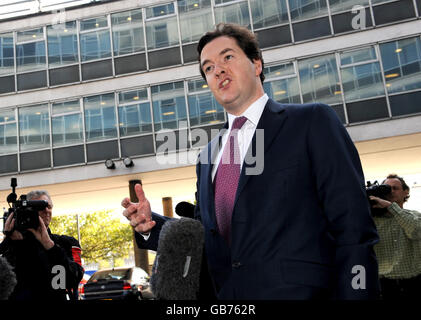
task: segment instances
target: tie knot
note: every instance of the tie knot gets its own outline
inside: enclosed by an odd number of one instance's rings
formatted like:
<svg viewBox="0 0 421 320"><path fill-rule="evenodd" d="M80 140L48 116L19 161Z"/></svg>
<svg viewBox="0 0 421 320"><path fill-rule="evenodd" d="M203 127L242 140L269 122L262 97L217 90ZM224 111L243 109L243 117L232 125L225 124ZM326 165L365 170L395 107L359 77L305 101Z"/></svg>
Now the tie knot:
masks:
<svg viewBox="0 0 421 320"><path fill-rule="evenodd" d="M241 128L247 120L247 118L243 116L239 117L237 117L234 121L232 127L232 129L241 129Z"/></svg>

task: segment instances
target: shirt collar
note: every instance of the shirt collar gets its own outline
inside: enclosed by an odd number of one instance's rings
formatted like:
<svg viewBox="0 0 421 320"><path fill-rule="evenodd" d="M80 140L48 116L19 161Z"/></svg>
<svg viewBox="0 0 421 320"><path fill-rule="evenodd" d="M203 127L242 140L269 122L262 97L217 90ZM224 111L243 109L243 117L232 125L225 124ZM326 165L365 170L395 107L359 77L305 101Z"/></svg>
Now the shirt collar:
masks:
<svg viewBox="0 0 421 320"><path fill-rule="evenodd" d="M248 107L241 115L237 116L231 115L233 114L228 113L228 119L229 129L231 128L234 121L237 117L244 116L255 126L257 127L257 125L263 112L265 106L269 98L266 93L263 95L257 100Z"/></svg>

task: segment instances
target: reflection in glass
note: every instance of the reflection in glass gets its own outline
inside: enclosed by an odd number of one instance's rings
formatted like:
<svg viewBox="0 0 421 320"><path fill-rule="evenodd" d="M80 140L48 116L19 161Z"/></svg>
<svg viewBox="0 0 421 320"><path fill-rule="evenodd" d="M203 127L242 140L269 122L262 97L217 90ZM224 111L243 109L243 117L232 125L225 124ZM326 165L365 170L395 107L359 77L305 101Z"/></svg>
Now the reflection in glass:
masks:
<svg viewBox="0 0 421 320"><path fill-rule="evenodd" d="M44 40L39 42L35 42L22 44L16 46L17 71L22 72L40 69L45 68L46 63L45 50L45 44Z"/></svg>
<svg viewBox="0 0 421 320"><path fill-rule="evenodd" d="M4 34L0 35L0 75L12 73L14 72L14 63L13 40L13 34L9 33L11 34Z"/></svg>
<svg viewBox="0 0 421 320"><path fill-rule="evenodd" d="M79 143L83 143L83 131L82 116L80 111L80 107L79 100L75 100L72 101L57 103L52 104L52 115L53 113L52 122L53 146L61 146ZM58 115L60 116L53 116Z"/></svg>
<svg viewBox="0 0 421 320"><path fill-rule="evenodd" d="M93 96L84 98L85 117L86 137L87 142L114 138L117 136L116 123L115 107L114 94L105 94L103 95Z"/></svg>
<svg viewBox="0 0 421 320"><path fill-rule="evenodd" d="M342 69L341 72L342 80L345 96L346 101L356 100L361 99L383 95L385 94L384 89L383 83L381 75L379 63L375 62L376 63L371 63L348 67Z"/></svg>
<svg viewBox="0 0 421 320"><path fill-rule="evenodd" d="M420 37L416 37L383 44L380 44L380 49L386 83L386 87L389 93L400 92L421 88L421 42Z"/></svg>
<svg viewBox="0 0 421 320"><path fill-rule="evenodd" d="M174 15L173 17L158 19L159 20L146 21L146 27L147 43L148 49L154 49L166 47L179 44L178 34L177 19Z"/></svg>
<svg viewBox="0 0 421 320"><path fill-rule="evenodd" d="M182 42L185 43L191 42L199 40L201 36L209 30L210 30L213 24L212 18L211 5L211 0L178 0L178 10L180 17L180 26L181 32Z"/></svg>
<svg viewBox="0 0 421 320"><path fill-rule="evenodd" d="M295 72L293 63L287 63L285 64L277 65L266 67L264 69L265 80L270 80L268 79L275 78L290 75L295 75Z"/></svg>
<svg viewBox="0 0 421 320"><path fill-rule="evenodd" d="M341 64L342 66L361 62L366 61L374 60L377 59L376 53L374 47L370 47L368 48L360 49L342 53L341 56Z"/></svg>
<svg viewBox="0 0 421 320"><path fill-rule="evenodd" d="M19 108L19 134L20 150L24 151L37 149L48 148L50 147L50 138L48 105L44 104L46 105L41 105Z"/></svg>
<svg viewBox="0 0 421 320"><path fill-rule="evenodd" d="M280 103L299 103L301 102L297 77L292 77L294 78L289 78L277 80L272 81L264 83L264 88L269 97L276 101Z"/></svg>
<svg viewBox="0 0 421 320"><path fill-rule="evenodd" d="M204 80L200 79L201 80L195 80L189 81L188 85L189 91L188 99L189 109L190 125L192 126L210 124L220 123L225 121L224 112L223 108L215 99L213 95L209 90L207 85ZM195 92L198 94L191 94Z"/></svg>
<svg viewBox="0 0 421 320"><path fill-rule="evenodd" d="M253 19L253 25L255 29L262 28L285 23L288 23L288 16L286 4L286 0L251 0L250 2L252 15Z"/></svg>
<svg viewBox="0 0 421 320"><path fill-rule="evenodd" d="M119 55L133 53L141 51L144 51L145 48L142 19L142 12L140 9L120 13L112 14L111 17L112 21L113 43L114 55Z"/></svg>
<svg viewBox="0 0 421 320"><path fill-rule="evenodd" d="M355 6L368 6L369 2L369 0L329 0L330 9L332 13L333 13L350 10Z"/></svg>
<svg viewBox="0 0 421 320"><path fill-rule="evenodd" d="M82 61L87 61L97 59L105 58L111 56L110 39L110 35L108 30L104 30L102 31L98 31L86 33L80 35L81 49L81 55Z"/></svg>
<svg viewBox="0 0 421 320"><path fill-rule="evenodd" d="M119 115L119 119L120 137L129 136L139 134L152 132L152 121L151 116L150 105L149 101L144 103L142 103L123 106L119 106L118 111Z"/></svg>
<svg viewBox="0 0 421 320"><path fill-rule="evenodd" d="M327 55L319 57L307 59L299 61L299 71L303 100L304 103L313 102L318 102L328 104L340 103L342 101L341 92L337 68L336 60L334 55Z"/></svg>
<svg viewBox="0 0 421 320"><path fill-rule="evenodd" d="M184 86L183 82L178 82L174 83L169 83L151 87L153 105L154 127L156 132L162 129L176 129L180 127L180 121L185 121L185 125L182 127L186 127L187 123L186 102L185 104Z"/></svg>
<svg viewBox="0 0 421 320"><path fill-rule="evenodd" d="M18 31L17 34L17 42L20 43L18 42L36 41L43 40L44 38L43 28L40 28L36 29L22 31Z"/></svg>
<svg viewBox="0 0 421 320"><path fill-rule="evenodd" d="M50 66L57 66L69 64L78 62L78 52L77 33L76 22L75 21L71 22L68 22L64 24L55 25L47 27L47 35L49 63Z"/></svg>
<svg viewBox="0 0 421 320"><path fill-rule="evenodd" d="M17 153L17 132L15 116L15 110L1 110L0 113L0 154Z"/></svg>
<svg viewBox="0 0 421 320"><path fill-rule="evenodd" d="M163 16L167 15L174 14L174 4L172 3L169 4L161 5L153 7L147 8L146 9L146 16L147 18L151 18Z"/></svg>
<svg viewBox="0 0 421 320"><path fill-rule="evenodd" d="M301 20L315 18L319 16L326 15L328 14L326 0L289 0L289 5L291 16L292 21L296 21Z"/></svg>
<svg viewBox="0 0 421 320"><path fill-rule="evenodd" d="M128 103L132 103L137 102L148 99L148 94L146 89L139 89L141 90L137 90L125 92L120 92L119 95L119 103L120 105Z"/></svg>
<svg viewBox="0 0 421 320"><path fill-rule="evenodd" d="M91 19L87 19L80 22L80 30L82 31L93 30L99 28L107 27L108 25L107 17L105 16L103 17L95 18Z"/></svg>
<svg viewBox="0 0 421 320"><path fill-rule="evenodd" d="M247 1L243 2L235 3L234 4L223 6L219 6L214 8L215 14L215 20L216 24L221 22L230 23L234 23L239 24L248 28L251 28L250 21L248 6L248 2Z"/></svg>

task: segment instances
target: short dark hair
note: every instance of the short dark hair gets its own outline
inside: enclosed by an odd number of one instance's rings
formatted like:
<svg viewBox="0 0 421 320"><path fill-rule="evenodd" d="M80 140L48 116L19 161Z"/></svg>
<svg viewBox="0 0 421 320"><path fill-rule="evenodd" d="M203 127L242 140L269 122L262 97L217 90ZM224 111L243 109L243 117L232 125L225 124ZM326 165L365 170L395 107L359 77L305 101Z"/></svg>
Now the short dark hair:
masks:
<svg viewBox="0 0 421 320"><path fill-rule="evenodd" d="M263 84L265 77L263 73L264 63L262 55L261 50L258 43L257 38L251 31L246 28L239 25L227 23L220 23L216 25L215 30L207 32L199 41L197 48L199 65L200 72L203 78L206 82L206 78L201 66L200 56L202 51L206 44L219 37L224 36L230 37L236 40L237 44L251 61L254 62L253 60L260 60L262 64L262 71L260 74L260 79Z"/></svg>
<svg viewBox="0 0 421 320"><path fill-rule="evenodd" d="M404 202L406 202L409 198L410 197L409 194L410 189L403 178L394 173L390 173L386 178L382 183L382 184L388 179L398 179L401 183L403 190L408 190L408 195L404 198Z"/></svg>

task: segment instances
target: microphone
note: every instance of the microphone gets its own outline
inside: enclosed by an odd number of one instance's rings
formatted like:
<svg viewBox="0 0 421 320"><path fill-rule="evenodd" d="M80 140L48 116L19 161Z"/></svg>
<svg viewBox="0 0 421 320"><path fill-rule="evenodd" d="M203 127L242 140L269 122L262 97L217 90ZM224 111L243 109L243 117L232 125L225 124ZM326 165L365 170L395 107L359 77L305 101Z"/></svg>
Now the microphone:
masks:
<svg viewBox="0 0 421 320"><path fill-rule="evenodd" d="M6 259L0 256L0 300L7 300L14 289L17 283L16 276L11 265L8 263Z"/></svg>
<svg viewBox="0 0 421 320"><path fill-rule="evenodd" d="M160 233L156 257L154 262L150 281L151 289L157 299L166 300L197 300L199 295L200 279L202 257L204 241L204 229L202 225L199 221L192 219L184 217L167 221L163 226Z"/></svg>
<svg viewBox="0 0 421 320"><path fill-rule="evenodd" d="M194 218L194 213L195 205L192 204L188 202L183 201L183 202L178 203L175 208L175 211L179 216L189 218Z"/></svg>

